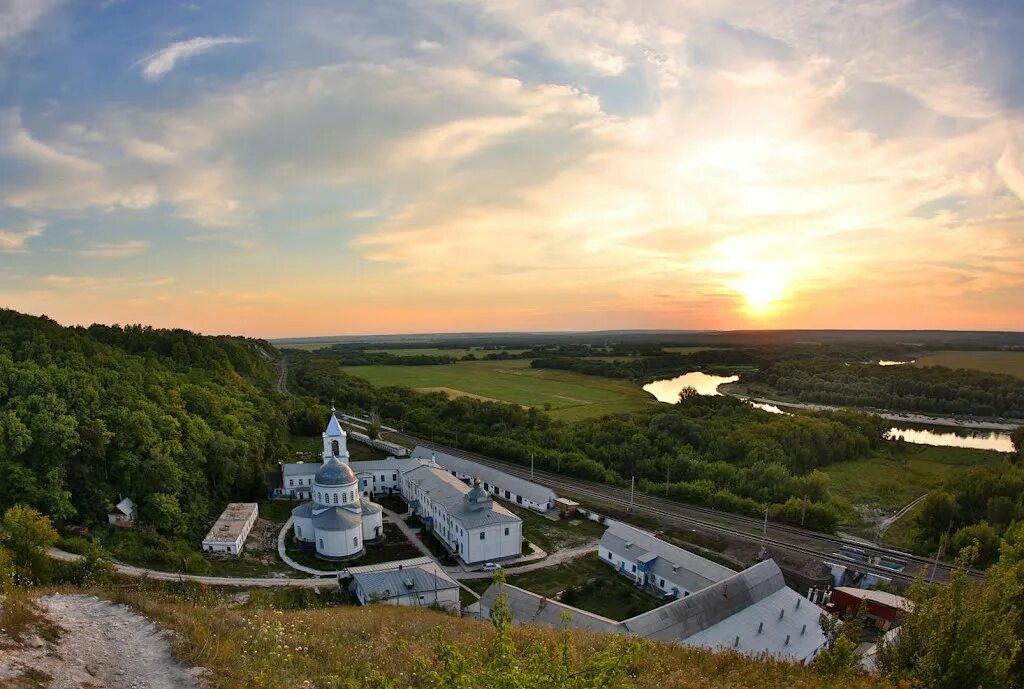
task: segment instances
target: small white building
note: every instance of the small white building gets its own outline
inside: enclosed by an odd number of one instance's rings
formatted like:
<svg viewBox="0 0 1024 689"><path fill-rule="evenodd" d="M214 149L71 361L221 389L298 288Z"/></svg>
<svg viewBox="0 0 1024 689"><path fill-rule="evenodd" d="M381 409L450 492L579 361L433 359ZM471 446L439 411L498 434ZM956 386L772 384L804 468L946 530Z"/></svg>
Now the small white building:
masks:
<svg viewBox="0 0 1024 689"><path fill-rule="evenodd" d="M413 450L412 457L427 461L433 461L459 479L466 481L479 477L484 490L493 496L541 512L546 512L554 506L556 495L551 489L525 479L517 477L485 464L481 464L461 457L419 446Z"/></svg>
<svg viewBox="0 0 1024 689"><path fill-rule="evenodd" d="M244 546L245 541L253 526L258 516L258 503L229 503L202 542L202 550L208 553L232 555L236 556L240 554Z"/></svg>
<svg viewBox="0 0 1024 689"><path fill-rule="evenodd" d="M402 458L390 457L386 459L356 462L350 464L359 481L359 490L363 496L369 498L381 495L401 494L401 476L406 472L421 465L422 460L408 457Z"/></svg>
<svg viewBox="0 0 1024 689"><path fill-rule="evenodd" d="M522 547L522 520L492 499L478 479L472 488L436 464L419 466L402 475L402 493L411 508L431 529L433 533L467 564L482 563L520 556Z"/></svg>
<svg viewBox="0 0 1024 689"><path fill-rule="evenodd" d="M434 607L456 612L460 608L459 585L429 558L418 558L400 563L387 563L350 568L349 573L352 577L350 588L361 605L374 603L420 607Z"/></svg>
<svg viewBox="0 0 1024 689"><path fill-rule="evenodd" d="M117 504L112 512L108 514L108 524L121 528L132 528L137 512L137 508L134 502L129 498L122 498Z"/></svg>
<svg viewBox="0 0 1024 689"><path fill-rule="evenodd" d="M331 560L343 560L358 557L364 553L365 543L379 541L383 535L383 508L361 494L356 476L349 464L345 432L341 427L333 410L324 435L323 462L317 467L304 491L311 495L311 500L292 510L294 539L298 542L312 545L319 557Z"/></svg>

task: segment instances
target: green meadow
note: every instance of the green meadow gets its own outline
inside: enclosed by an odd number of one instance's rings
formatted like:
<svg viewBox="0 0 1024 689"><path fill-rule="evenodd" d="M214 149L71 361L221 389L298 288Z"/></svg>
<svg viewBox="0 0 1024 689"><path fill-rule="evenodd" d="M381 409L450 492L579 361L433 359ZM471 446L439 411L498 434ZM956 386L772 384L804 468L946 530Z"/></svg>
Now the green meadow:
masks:
<svg viewBox="0 0 1024 689"><path fill-rule="evenodd" d="M970 369L993 373L998 373L1010 375L1020 378L1024 378L1024 352L1018 351L939 351L919 357L915 362L914 366L943 366L954 369Z"/></svg>
<svg viewBox="0 0 1024 689"><path fill-rule="evenodd" d="M529 360L518 359L501 361L479 361L431 366L356 366L343 369L349 374L363 378L376 386L401 386L426 391L442 392L451 396L469 396L479 399L500 401L547 410L555 417L569 420L638 410L657 403L652 397L630 381L582 375L572 372L530 368Z"/></svg>

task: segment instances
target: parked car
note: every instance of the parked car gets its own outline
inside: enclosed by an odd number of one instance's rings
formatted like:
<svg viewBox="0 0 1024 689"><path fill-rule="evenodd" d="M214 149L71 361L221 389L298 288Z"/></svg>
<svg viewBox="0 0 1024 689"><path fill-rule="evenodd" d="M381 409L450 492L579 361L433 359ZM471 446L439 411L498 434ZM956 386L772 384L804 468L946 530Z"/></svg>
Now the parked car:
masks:
<svg viewBox="0 0 1024 689"><path fill-rule="evenodd" d="M493 562L486 562L483 566L482 571L492 572L498 569L502 566Z"/></svg>

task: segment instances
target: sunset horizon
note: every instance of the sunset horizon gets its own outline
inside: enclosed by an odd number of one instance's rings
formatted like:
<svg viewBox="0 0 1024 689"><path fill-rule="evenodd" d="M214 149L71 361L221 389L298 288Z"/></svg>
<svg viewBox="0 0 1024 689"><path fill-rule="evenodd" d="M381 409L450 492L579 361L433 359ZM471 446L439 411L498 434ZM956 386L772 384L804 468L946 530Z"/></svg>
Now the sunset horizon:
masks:
<svg viewBox="0 0 1024 689"><path fill-rule="evenodd" d="M313 1L289 8L240 2L210 7L119 2L99 5L18 0L0 13L0 303L67 324L136 323L265 337L467 331L647 329L936 329L1018 331L1024 329L1024 106L1016 36L1024 32L1024 17L1009 3L764 3L753 9L736 3L452 4L347 7Z"/></svg>

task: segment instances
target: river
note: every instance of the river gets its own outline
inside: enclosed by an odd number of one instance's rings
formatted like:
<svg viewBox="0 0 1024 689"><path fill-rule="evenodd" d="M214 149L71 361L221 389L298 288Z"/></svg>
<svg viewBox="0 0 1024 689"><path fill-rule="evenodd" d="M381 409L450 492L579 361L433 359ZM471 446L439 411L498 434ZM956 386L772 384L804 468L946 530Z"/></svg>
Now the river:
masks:
<svg viewBox="0 0 1024 689"><path fill-rule="evenodd" d="M951 429L947 427L922 424L900 424L889 429L889 438L902 437L907 443L968 448L1013 452L1013 448L1009 433L998 431L967 429ZM673 378L654 381L642 387L661 402L676 403L681 389L692 386L701 395L720 395L718 385L739 381L739 375L727 376L709 374L701 372L691 372ZM755 407L773 413L790 413L784 410L785 406L759 402L748 402Z"/></svg>

